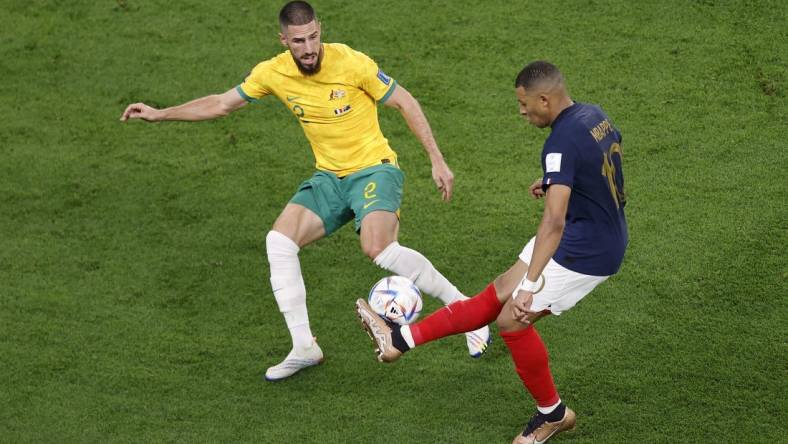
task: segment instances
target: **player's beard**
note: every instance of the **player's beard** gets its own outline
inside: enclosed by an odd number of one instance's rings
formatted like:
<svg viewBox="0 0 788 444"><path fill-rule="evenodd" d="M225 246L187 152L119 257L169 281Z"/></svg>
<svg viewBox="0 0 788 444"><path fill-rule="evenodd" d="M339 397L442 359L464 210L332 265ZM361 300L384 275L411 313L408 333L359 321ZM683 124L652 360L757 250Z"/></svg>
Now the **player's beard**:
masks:
<svg viewBox="0 0 788 444"><path fill-rule="evenodd" d="M304 75L307 76L315 75L320 71L321 67L323 53L322 50L322 44L317 55L317 60L315 64L311 67L303 65L300 60L293 57L293 59L300 72ZM304 56L313 55L315 54L304 54Z"/></svg>

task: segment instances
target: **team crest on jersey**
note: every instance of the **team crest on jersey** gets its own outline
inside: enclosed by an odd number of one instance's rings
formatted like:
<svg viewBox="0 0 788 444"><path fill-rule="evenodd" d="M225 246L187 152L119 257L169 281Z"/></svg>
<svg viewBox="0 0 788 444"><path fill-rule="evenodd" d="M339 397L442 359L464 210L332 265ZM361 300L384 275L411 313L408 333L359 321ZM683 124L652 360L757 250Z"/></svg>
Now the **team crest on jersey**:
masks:
<svg viewBox="0 0 788 444"><path fill-rule="evenodd" d="M337 89L339 90L332 90L330 96L329 100L341 99L342 98L346 96L346 91L341 89Z"/></svg>
<svg viewBox="0 0 788 444"><path fill-rule="evenodd" d="M378 79L385 85L389 85L391 81L391 78L385 74L382 70L379 70L377 74Z"/></svg>
<svg viewBox="0 0 788 444"><path fill-rule="evenodd" d="M350 111L351 110L351 106L349 104L341 108L339 108L334 110L335 115L338 116L342 115Z"/></svg>

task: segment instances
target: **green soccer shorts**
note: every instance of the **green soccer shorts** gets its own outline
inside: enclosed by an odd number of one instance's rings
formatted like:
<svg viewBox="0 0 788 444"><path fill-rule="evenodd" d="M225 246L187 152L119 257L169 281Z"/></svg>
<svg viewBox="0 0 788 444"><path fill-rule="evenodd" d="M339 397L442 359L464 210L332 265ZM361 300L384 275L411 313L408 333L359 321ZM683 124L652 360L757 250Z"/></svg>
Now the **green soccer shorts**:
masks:
<svg viewBox="0 0 788 444"><path fill-rule="evenodd" d="M364 216L373 211L387 211L399 214L404 182L404 173L392 164L382 164L366 168L341 178L330 172L318 171L309 179L301 183L297 191L290 201L308 208L321 218L327 236L336 231L352 219L355 219L355 230L359 232Z"/></svg>

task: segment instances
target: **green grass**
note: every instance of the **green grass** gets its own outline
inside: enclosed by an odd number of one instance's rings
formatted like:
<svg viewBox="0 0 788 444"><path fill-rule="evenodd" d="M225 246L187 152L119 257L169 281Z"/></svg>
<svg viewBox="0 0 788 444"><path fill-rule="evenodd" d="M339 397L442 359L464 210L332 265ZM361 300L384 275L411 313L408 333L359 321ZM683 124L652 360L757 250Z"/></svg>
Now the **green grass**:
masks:
<svg viewBox="0 0 788 444"><path fill-rule="evenodd" d="M312 173L313 157L295 119L273 98L212 123L119 124L124 105L136 100L163 107L234 87L256 63L282 50L276 38L279 2L3 1L0 16L0 415L0 442L319 442L486 443L510 441L534 409L499 338L483 360L468 359L461 336L429 345L391 366L378 365L353 315L353 301L386 273L365 260L349 227L301 252L313 330L328 358L325 364L276 385L262 381L262 373L289 351L289 338L269 288L264 235L300 181ZM512 79L527 61L546 57L563 69L575 99L602 104L623 133L631 244L621 273L564 316L541 323L562 398L579 413L579 429L556 442L786 442L787 311L788 179L786 88L788 8L782 1L405 2L315 1L324 25L324 40L343 42L367 53L420 100L457 180L455 200L445 206L431 183L428 161L396 111L381 110L381 126L402 160L407 178L400 242L424 252L463 292L474 293L511 264L538 224L541 206L526 197L526 188L539 174L538 155L547 133L527 126L517 114ZM427 312L439 306L428 298Z"/></svg>

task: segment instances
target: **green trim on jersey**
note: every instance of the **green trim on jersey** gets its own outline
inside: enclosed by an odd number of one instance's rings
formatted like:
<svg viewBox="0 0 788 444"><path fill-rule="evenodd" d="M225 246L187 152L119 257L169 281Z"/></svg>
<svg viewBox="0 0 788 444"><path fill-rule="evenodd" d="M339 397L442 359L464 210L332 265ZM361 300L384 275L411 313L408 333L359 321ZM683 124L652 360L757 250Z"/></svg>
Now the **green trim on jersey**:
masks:
<svg viewBox="0 0 788 444"><path fill-rule="evenodd" d="M239 84L235 89L243 99L250 103L256 103L259 101L247 95L243 90Z"/></svg>
<svg viewBox="0 0 788 444"><path fill-rule="evenodd" d="M394 91L397 85L397 81L393 80L392 84L387 92L378 102L384 104L388 99Z"/></svg>

